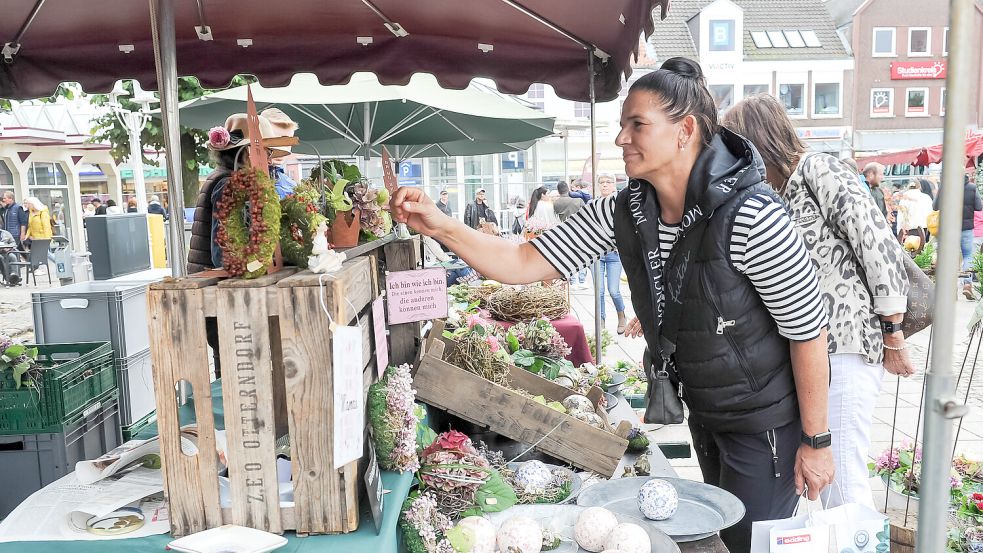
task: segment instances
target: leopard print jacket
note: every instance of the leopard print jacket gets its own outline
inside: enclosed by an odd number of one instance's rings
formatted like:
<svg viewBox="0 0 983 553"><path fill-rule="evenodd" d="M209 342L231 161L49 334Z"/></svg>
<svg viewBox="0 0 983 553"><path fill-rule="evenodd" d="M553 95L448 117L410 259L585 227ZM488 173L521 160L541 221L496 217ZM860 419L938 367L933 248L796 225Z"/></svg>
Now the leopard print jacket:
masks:
<svg viewBox="0 0 983 553"><path fill-rule="evenodd" d="M905 255L881 213L855 173L833 156L816 153L803 155L781 194L797 230L807 246L820 279L824 302L830 317L828 350L830 354L855 353L864 355L869 363L881 363L883 359L883 339L878 315L905 313L909 285L901 255Z"/></svg>

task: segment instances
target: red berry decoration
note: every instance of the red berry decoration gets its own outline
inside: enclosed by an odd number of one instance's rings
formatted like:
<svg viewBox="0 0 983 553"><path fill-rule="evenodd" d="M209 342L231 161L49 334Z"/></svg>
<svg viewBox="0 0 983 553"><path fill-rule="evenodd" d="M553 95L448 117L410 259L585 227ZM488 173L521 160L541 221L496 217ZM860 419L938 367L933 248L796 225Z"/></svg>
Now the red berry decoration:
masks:
<svg viewBox="0 0 983 553"><path fill-rule="evenodd" d="M223 266L231 275L249 279L265 275L272 265L274 252L280 233L280 202L272 182L265 171L245 168L233 172L216 207L215 214L219 222L216 240L223 251ZM262 265L251 272L248 265L258 262ZM248 210L250 225L246 224L245 215Z"/></svg>

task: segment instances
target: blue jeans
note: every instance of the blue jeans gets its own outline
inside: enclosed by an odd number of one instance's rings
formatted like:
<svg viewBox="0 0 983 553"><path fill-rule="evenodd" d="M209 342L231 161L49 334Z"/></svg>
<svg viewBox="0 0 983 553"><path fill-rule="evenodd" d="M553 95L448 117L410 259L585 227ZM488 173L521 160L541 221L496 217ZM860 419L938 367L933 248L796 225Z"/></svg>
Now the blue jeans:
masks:
<svg viewBox="0 0 983 553"><path fill-rule="evenodd" d="M601 272L601 282L606 282L606 286L614 304L617 312L623 312L625 308L624 302L620 290L620 279L622 272L622 264L620 259L620 255L616 252L610 252L601 257L600 274ZM606 304L604 296L604 286L600 288L601 303L600 312L601 320L605 319L605 308Z"/></svg>
<svg viewBox="0 0 983 553"><path fill-rule="evenodd" d="M970 230L963 230L961 233L961 238L960 242L962 257L962 270L965 271L969 270L974 254L974 232L971 228Z"/></svg>

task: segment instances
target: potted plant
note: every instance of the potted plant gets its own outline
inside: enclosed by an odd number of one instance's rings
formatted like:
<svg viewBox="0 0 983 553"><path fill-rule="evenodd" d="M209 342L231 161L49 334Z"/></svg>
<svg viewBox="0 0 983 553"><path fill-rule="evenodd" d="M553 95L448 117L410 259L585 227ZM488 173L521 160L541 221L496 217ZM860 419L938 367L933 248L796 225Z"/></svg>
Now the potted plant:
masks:
<svg viewBox="0 0 983 553"><path fill-rule="evenodd" d="M360 226L362 237L369 241L381 238L392 232L393 224L388 208L389 194L388 190L372 188L366 179L362 179L353 186L351 197L355 208L360 214Z"/></svg>
<svg viewBox="0 0 983 553"><path fill-rule="evenodd" d="M903 508L910 503L917 506L921 482L922 456L922 449L915 447L910 441L905 441L893 448L884 450L874 463L868 464L868 468L872 475L879 476L884 483L887 490L889 505L899 508ZM960 502L964 483L961 474L953 469L950 475L951 504L956 505Z"/></svg>
<svg viewBox="0 0 983 553"><path fill-rule="evenodd" d="M338 160L329 160L320 167L312 171L311 179L320 179L323 173L329 183L324 195L326 214L331 222L329 230L329 240L334 247L355 247L358 243L360 224L360 211L354 204L352 198L353 186L361 180L361 175L357 167L346 164Z"/></svg>

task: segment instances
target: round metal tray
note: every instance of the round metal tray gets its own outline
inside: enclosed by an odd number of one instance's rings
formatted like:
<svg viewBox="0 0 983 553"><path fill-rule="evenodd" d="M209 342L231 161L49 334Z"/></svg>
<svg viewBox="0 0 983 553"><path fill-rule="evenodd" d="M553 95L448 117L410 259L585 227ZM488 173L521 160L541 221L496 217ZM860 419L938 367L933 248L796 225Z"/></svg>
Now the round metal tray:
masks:
<svg viewBox="0 0 983 553"><path fill-rule="evenodd" d="M727 491L704 483L676 478L660 478L671 483L679 493L679 506L675 516L662 521L645 520L670 536L677 542L694 541L708 537L739 522L745 514L745 507L737 497ZM637 504L638 490L652 477L630 477L601 482L584 489L577 498L577 504L583 506L602 506L616 513L643 518Z"/></svg>
<svg viewBox="0 0 983 553"><path fill-rule="evenodd" d="M519 505L498 513L488 513L488 517L497 528L507 520L516 516L524 516L534 519L545 529L551 530L561 538L561 546L549 553L587 553L584 549L580 548L574 539L574 529L578 516L586 507L575 505ZM681 553L678 545L667 535L650 524L646 524L642 518L615 512L619 522L636 524L645 529L649 536L652 544L652 553Z"/></svg>

